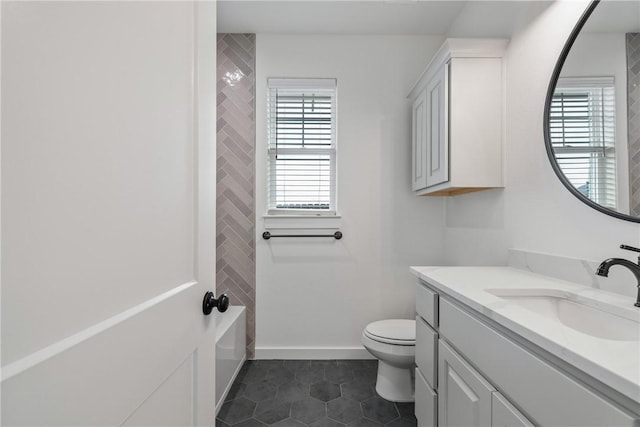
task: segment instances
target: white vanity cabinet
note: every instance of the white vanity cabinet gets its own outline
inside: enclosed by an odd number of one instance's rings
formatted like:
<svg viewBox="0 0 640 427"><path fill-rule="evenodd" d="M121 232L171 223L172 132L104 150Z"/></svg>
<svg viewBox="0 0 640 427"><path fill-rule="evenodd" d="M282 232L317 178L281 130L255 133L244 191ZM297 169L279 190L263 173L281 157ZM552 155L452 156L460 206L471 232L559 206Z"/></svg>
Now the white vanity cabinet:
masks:
<svg viewBox="0 0 640 427"><path fill-rule="evenodd" d="M497 324L458 300L454 293L448 294L430 283L420 280L416 289L416 375L415 408L419 427L490 426L500 427L541 426L615 426L638 427L640 403L619 400L614 391L601 388L586 374L553 358L550 354L528 342L516 333Z"/></svg>
<svg viewBox="0 0 640 427"><path fill-rule="evenodd" d="M501 39L447 39L416 83L409 95L413 103L412 124L412 189L418 195L454 195L503 186L502 143L503 89L503 54L508 41Z"/></svg>
<svg viewBox="0 0 640 427"><path fill-rule="evenodd" d="M444 340L439 337L439 315L440 297L438 293L420 282L416 289L416 361L415 384L415 413L419 427L498 426L505 427L528 426L532 425L493 386Z"/></svg>

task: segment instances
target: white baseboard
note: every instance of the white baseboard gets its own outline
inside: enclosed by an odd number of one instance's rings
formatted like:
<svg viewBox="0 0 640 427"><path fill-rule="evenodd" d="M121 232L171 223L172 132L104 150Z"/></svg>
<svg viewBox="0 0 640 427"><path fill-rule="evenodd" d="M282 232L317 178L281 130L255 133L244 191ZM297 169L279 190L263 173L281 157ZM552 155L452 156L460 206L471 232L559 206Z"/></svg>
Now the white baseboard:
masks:
<svg viewBox="0 0 640 427"><path fill-rule="evenodd" d="M293 360L291 359L304 360L321 360L344 359L375 359L370 353L362 347L350 347L328 348L324 347L320 348L316 347L307 348L293 347L256 347L255 352L255 359L261 360L278 359Z"/></svg>

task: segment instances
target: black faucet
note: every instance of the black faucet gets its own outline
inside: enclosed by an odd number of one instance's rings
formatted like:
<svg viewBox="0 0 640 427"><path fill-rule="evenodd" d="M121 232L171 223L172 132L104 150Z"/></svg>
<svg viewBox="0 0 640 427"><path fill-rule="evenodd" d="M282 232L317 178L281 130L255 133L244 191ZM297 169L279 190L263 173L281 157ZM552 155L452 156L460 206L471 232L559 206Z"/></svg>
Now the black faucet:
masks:
<svg viewBox="0 0 640 427"><path fill-rule="evenodd" d="M619 258L611 258L606 260L601 263L596 271L597 275L605 277L608 277L609 269L614 265L621 265L627 267L632 273L635 277L637 282L638 291L636 303L633 305L640 308L640 257L639 255L637 264L625 259ZM622 244L620 248L636 252L640 252L640 248L637 248Z"/></svg>

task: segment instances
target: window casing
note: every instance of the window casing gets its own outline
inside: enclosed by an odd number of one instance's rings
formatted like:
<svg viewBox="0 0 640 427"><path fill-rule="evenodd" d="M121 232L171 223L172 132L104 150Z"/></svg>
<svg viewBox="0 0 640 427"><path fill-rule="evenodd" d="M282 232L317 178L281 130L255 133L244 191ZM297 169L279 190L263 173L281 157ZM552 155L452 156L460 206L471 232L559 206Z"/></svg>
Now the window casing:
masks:
<svg viewBox="0 0 640 427"><path fill-rule="evenodd" d="M268 79L268 168L268 214L291 214L336 215L336 102L337 88L336 79Z"/></svg>
<svg viewBox="0 0 640 427"><path fill-rule="evenodd" d="M576 189L595 202L603 206L615 209L617 204L616 189L615 116L615 94L613 77L601 77L597 78L579 77L577 78L560 78L555 90L550 111L550 129L551 143L557 162L564 174Z"/></svg>

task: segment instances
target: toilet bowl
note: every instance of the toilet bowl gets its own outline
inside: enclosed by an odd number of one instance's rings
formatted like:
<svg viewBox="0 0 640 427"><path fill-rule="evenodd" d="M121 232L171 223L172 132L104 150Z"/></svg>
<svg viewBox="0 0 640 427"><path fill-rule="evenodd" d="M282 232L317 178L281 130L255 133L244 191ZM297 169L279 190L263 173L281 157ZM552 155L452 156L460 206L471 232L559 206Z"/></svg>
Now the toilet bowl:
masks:
<svg viewBox="0 0 640 427"><path fill-rule="evenodd" d="M415 345L416 331L415 320L401 319L389 319L373 322L367 325L362 334L362 342L367 351L378 359L378 368L376 384L376 392L386 400L397 402L414 402L414 381Z"/></svg>

